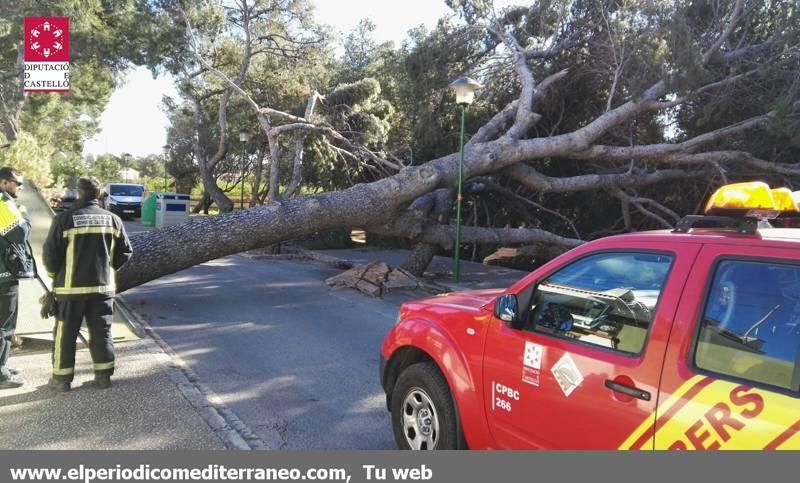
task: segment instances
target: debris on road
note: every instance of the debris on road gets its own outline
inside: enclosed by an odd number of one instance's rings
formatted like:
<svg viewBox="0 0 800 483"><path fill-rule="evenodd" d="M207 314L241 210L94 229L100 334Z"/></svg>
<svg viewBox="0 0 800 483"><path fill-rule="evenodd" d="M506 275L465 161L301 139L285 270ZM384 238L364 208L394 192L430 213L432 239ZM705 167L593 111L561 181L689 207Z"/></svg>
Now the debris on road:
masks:
<svg viewBox="0 0 800 483"><path fill-rule="evenodd" d="M373 297L381 297L385 291L396 290L413 290L423 286L416 277L399 267L391 268L386 263L376 260L363 265L356 266L343 273L327 279L326 283L330 286L342 286L353 288Z"/></svg>

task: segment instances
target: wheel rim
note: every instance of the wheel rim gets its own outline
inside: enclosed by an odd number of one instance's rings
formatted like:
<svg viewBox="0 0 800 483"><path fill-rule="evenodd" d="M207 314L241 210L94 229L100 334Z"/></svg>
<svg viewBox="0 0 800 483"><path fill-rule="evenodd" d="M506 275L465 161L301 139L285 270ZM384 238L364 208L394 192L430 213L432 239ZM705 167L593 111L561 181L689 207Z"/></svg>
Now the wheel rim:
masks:
<svg viewBox="0 0 800 483"><path fill-rule="evenodd" d="M402 425L403 433L410 448L414 450L430 450L435 449L439 438L439 428L438 413L431 399L424 390L415 387L409 391L403 402L402 411Z"/></svg>

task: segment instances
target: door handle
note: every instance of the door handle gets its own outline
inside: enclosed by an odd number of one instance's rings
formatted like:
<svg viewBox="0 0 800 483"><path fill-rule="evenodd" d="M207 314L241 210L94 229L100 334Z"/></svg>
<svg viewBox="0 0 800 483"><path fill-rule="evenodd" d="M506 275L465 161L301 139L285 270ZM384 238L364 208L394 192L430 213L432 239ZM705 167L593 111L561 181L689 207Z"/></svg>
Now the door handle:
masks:
<svg viewBox="0 0 800 483"><path fill-rule="evenodd" d="M651 396L650 392L646 391L640 389L616 382L612 380L605 380L605 387L617 392L646 401L651 401Z"/></svg>

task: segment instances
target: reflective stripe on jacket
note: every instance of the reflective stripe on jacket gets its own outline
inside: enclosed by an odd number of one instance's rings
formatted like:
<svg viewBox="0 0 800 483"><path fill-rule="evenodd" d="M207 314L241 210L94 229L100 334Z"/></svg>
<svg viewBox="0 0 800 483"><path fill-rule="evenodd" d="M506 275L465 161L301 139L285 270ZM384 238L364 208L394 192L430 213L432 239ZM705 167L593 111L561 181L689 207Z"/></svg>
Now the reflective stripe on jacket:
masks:
<svg viewBox="0 0 800 483"><path fill-rule="evenodd" d="M23 278L30 278L34 277L33 262L33 257L30 249L29 240L31 229L31 224L23 215L17 204L15 199L5 192L0 192L0 283Z"/></svg>
<svg viewBox="0 0 800 483"><path fill-rule="evenodd" d="M87 202L81 202L73 209L60 214L54 219L44 246L44 263L49 275L54 278L53 291L60 297L80 296L94 294L114 294L116 290L116 272L132 257L132 249L122 222L118 216L99 207L97 200Z"/></svg>

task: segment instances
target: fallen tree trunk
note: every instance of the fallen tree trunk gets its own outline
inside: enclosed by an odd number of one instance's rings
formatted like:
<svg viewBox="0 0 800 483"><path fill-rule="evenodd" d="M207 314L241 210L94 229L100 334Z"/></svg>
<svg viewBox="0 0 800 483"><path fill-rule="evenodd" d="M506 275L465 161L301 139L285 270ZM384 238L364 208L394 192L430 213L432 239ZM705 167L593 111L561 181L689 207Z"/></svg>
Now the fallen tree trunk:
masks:
<svg viewBox="0 0 800 483"><path fill-rule="evenodd" d="M407 167L395 175L367 184L359 184L345 190L276 202L250 210L199 219L184 225L177 225L131 236L135 256L118 274L118 290L122 291L149 281L210 260L339 227L372 226L388 222L406 205L422 195L440 187L453 187L457 182L458 155L451 154L418 166ZM643 99L629 102L602 115L577 131L547 138L513 139L506 137L472 146L464 155L464 178L487 174L527 160L567 154L584 148L595 139L622 120L652 109L652 97L662 94L663 82L645 92ZM523 237L520 230L510 230L500 239L494 230L464 227L464 242L507 244L532 243L527 238L506 242L507 237ZM426 230L425 240L442 245L451 242L449 232L437 225ZM537 229L544 238L550 237L555 245L563 238Z"/></svg>
<svg viewBox="0 0 800 483"><path fill-rule="evenodd" d="M519 228L491 228L468 226L461 225L461 242L467 244L485 244L502 246L515 245L541 245L558 247L567 250L578 246L586 242L576 239L563 237L544 230ZM419 238L428 243L435 244L445 249L453 249L455 241L456 225L430 225L422 233ZM408 236L402 231L383 226L372 229L368 231L383 235L389 235L401 237Z"/></svg>
<svg viewBox="0 0 800 483"><path fill-rule="evenodd" d="M418 198L409 208L408 212L413 213L412 218L424 226L446 222L452 210L454 190L446 189L440 189ZM438 246L421 239L414 239L415 244L408 258L401 266L415 276L421 276L432 260L438 250Z"/></svg>
<svg viewBox="0 0 800 483"><path fill-rule="evenodd" d="M418 166L405 168L398 174L367 184L360 184L339 192L329 192L309 197L294 198L245 211L198 219L183 225L176 225L131 236L135 256L118 274L118 290L122 291L168 274L217 258L339 227L360 226L372 226L389 221L402 207L422 195L438 187L454 186L457 178L457 156L452 154ZM551 156L570 147L573 141L568 135L555 138L514 141L505 138L476 146L465 154L464 165L465 176L485 174L533 157ZM476 233L476 241L480 243L478 233L482 233L488 243L504 244L488 232L478 232L481 228L469 227L463 233ZM445 232L434 226L430 231L431 241L440 244Z"/></svg>
<svg viewBox="0 0 800 483"><path fill-rule="evenodd" d="M405 270L416 276L421 276L430 264L439 248L437 245L423 241L420 241L413 247L408 257L401 266Z"/></svg>

